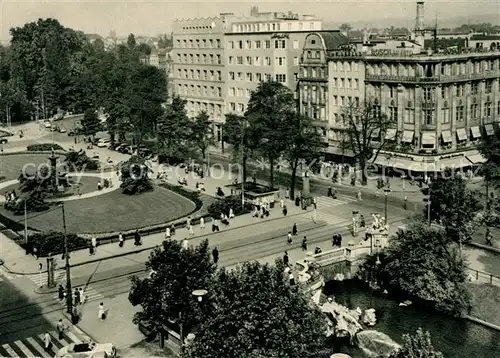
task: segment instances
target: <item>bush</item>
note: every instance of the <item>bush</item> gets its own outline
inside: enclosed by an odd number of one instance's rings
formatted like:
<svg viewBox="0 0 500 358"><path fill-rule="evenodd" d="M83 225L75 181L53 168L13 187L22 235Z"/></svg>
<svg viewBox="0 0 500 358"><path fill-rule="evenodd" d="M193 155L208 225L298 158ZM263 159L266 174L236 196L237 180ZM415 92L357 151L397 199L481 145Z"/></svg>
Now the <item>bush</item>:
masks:
<svg viewBox="0 0 500 358"><path fill-rule="evenodd" d="M122 183L120 187L122 188L122 193L129 195L139 194L140 193L153 190L153 184L148 174L152 171L145 164L145 160L138 156L132 156L129 160L121 164L120 169Z"/></svg>
<svg viewBox="0 0 500 358"><path fill-rule="evenodd" d="M219 218L221 213L228 215L231 208L236 216L252 212L252 205L246 202L244 208L242 208L241 201L241 196L227 196L229 197L220 198L211 204L208 209L208 213L215 218Z"/></svg>
<svg viewBox="0 0 500 358"><path fill-rule="evenodd" d="M40 212L45 211L49 209L49 204L44 201L45 196L43 192L34 190L26 198L26 208L27 212ZM23 215L25 206L24 203L24 198L18 200L5 203L4 208L14 213L14 215Z"/></svg>
<svg viewBox="0 0 500 358"><path fill-rule="evenodd" d="M158 163L161 164L170 164L168 165L176 166L185 162L185 160L184 158L176 157L171 156L165 153L159 153L158 156Z"/></svg>
<svg viewBox="0 0 500 358"><path fill-rule="evenodd" d="M69 171L79 170L77 171L86 170L95 170L99 169L99 163L98 161L88 157L84 151L77 152L75 151L71 151L66 154L65 161L68 167Z"/></svg>
<svg viewBox="0 0 500 358"><path fill-rule="evenodd" d="M121 185L122 193L129 195L134 195L153 190L153 185L150 179L142 178L128 178L123 180Z"/></svg>
<svg viewBox="0 0 500 358"><path fill-rule="evenodd" d="M37 233L33 234L28 237L28 241L34 245L32 246L37 248L37 252L39 257L45 257L50 254L55 255L62 254L64 251L64 233L58 232L49 232L47 233ZM88 241L85 239L80 237L75 234L68 234L67 237L68 247L68 251L72 251L87 248L88 246Z"/></svg>
<svg viewBox="0 0 500 358"><path fill-rule="evenodd" d="M59 144L53 143L55 144L49 143L40 143L36 144L32 144L27 146L27 151L33 151L31 152L38 151L43 151L60 150L64 150Z"/></svg>

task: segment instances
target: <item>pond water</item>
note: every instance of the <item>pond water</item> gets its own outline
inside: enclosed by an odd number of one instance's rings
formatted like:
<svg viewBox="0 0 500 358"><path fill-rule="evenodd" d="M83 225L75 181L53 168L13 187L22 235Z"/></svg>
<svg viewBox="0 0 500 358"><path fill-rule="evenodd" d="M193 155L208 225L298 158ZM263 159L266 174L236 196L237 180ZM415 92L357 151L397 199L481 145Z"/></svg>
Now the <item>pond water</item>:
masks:
<svg viewBox="0 0 500 358"><path fill-rule="evenodd" d="M324 292L327 296L334 295L336 301L351 308L359 307L363 310L375 307L377 319L375 329L386 334L400 344L403 333L413 333L420 327L430 332L434 347L442 352L446 358L500 358L500 332L495 331L462 319L458 319L435 312L429 312L422 308L412 306L406 307L399 307L399 302L393 300L382 294L371 292L366 284L359 281L346 281L342 282L332 281L327 283ZM336 347L336 351L349 354L354 358L361 358L365 357L361 349L344 346Z"/></svg>

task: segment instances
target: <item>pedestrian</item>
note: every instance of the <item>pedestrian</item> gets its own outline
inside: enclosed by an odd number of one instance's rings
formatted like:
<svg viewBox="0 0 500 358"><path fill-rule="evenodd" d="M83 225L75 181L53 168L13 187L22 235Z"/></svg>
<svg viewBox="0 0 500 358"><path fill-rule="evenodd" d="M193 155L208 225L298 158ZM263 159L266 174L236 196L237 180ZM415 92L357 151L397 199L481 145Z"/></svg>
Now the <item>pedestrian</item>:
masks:
<svg viewBox="0 0 500 358"><path fill-rule="evenodd" d="M44 346L47 351L51 349L52 347L51 337L47 330L44 335Z"/></svg>
<svg viewBox="0 0 500 358"><path fill-rule="evenodd" d="M302 251L307 251L308 243L307 238L308 237L304 236L302 242Z"/></svg>
<svg viewBox="0 0 500 358"><path fill-rule="evenodd" d="M284 201L281 197L280 202L280 208L282 208L283 210L285 203L284 205Z"/></svg>
<svg viewBox="0 0 500 358"><path fill-rule="evenodd" d="M185 238L182 242L182 247L185 251L186 250L189 248L189 244L187 238Z"/></svg>
<svg viewBox="0 0 500 358"><path fill-rule="evenodd" d="M213 260L215 264L217 264L219 260L219 252L217 248L218 247L214 247L214 249L212 251Z"/></svg>
<svg viewBox="0 0 500 358"><path fill-rule="evenodd" d="M188 228L191 224L191 217L189 216L186 221L186 225Z"/></svg>
<svg viewBox="0 0 500 358"><path fill-rule="evenodd" d="M165 231L165 237L166 239L170 239L171 237L171 232L169 227L167 227Z"/></svg>
<svg viewBox="0 0 500 358"><path fill-rule="evenodd" d="M292 244L292 236L291 232L288 232L287 237L287 242L288 244Z"/></svg>
<svg viewBox="0 0 500 358"><path fill-rule="evenodd" d="M175 235L175 229L176 231L175 226L173 223L170 228L171 233L172 237Z"/></svg>
<svg viewBox="0 0 500 358"><path fill-rule="evenodd" d="M332 187L330 185L328 188L327 197L333 197Z"/></svg>
<svg viewBox="0 0 500 358"><path fill-rule="evenodd" d="M287 188L285 194L285 198L288 199L290 198L290 192L289 188Z"/></svg>
<svg viewBox="0 0 500 358"><path fill-rule="evenodd" d="M97 241L96 237L92 237L91 242L94 252L95 253L97 245Z"/></svg>
<svg viewBox="0 0 500 358"><path fill-rule="evenodd" d="M78 288L75 288L74 295L74 303L75 305L79 305L81 303L80 298L80 296Z"/></svg>
<svg viewBox="0 0 500 358"><path fill-rule="evenodd" d="M407 201L408 199L406 195L404 198L403 208L406 210L407 210Z"/></svg>
<svg viewBox="0 0 500 358"><path fill-rule="evenodd" d="M291 286L294 286L295 284L295 278L293 273L288 267L289 271L288 270L289 274L289 282Z"/></svg>
<svg viewBox="0 0 500 358"><path fill-rule="evenodd" d="M286 250L283 257L283 261L284 265L288 267L289 265L289 257L287 252Z"/></svg>
<svg viewBox="0 0 500 358"><path fill-rule="evenodd" d="M366 224L365 219L363 214L361 214L360 217L360 226L361 228L365 228L366 226Z"/></svg>
<svg viewBox="0 0 500 358"><path fill-rule="evenodd" d="M89 245L89 256L91 256L95 254L94 249L95 248L91 245Z"/></svg>
<svg viewBox="0 0 500 358"><path fill-rule="evenodd" d="M136 230L134 234L134 245L137 246L141 246L142 244L142 242L140 234L138 230Z"/></svg>
<svg viewBox="0 0 500 358"><path fill-rule="evenodd" d="M357 194L357 198L360 202L362 199L361 190L358 190Z"/></svg>
<svg viewBox="0 0 500 358"><path fill-rule="evenodd" d="M333 247L337 246L338 238L338 234L336 233L334 233L332 237L332 247Z"/></svg>
<svg viewBox="0 0 500 358"><path fill-rule="evenodd" d="M58 291L58 295L60 301L61 299L61 302L64 298L64 291L65 291L63 286L61 285L59 285Z"/></svg>
<svg viewBox="0 0 500 358"><path fill-rule="evenodd" d="M83 288L80 287L79 290L80 300L81 304L84 304L86 302L86 298Z"/></svg>
<svg viewBox="0 0 500 358"><path fill-rule="evenodd" d="M213 232L217 231L217 233L220 229L219 226L219 222L218 220L214 218L213 223Z"/></svg>
<svg viewBox="0 0 500 358"><path fill-rule="evenodd" d="M102 321L106 319L106 311L102 302L99 305L98 314L98 318Z"/></svg>
<svg viewBox="0 0 500 358"><path fill-rule="evenodd" d="M79 320L79 312L77 306L73 306L71 314L71 320L74 325L78 324Z"/></svg>
<svg viewBox="0 0 500 358"><path fill-rule="evenodd" d="M230 208L229 213L229 219L233 219L235 216L234 212L232 208Z"/></svg>
<svg viewBox="0 0 500 358"><path fill-rule="evenodd" d="M295 236L296 236L298 232L296 223L294 223L293 226L292 231L292 235Z"/></svg>
<svg viewBox="0 0 500 358"><path fill-rule="evenodd" d="M337 190L335 189L333 189L332 196L333 199L337 199Z"/></svg>
<svg viewBox="0 0 500 358"><path fill-rule="evenodd" d="M318 254L322 253L322 251L320 247L316 247L314 253L314 254Z"/></svg>
<svg viewBox="0 0 500 358"><path fill-rule="evenodd" d="M287 216L287 211L288 213L287 208L287 206L285 205L284 204L283 209L282 211L284 216Z"/></svg>
<svg viewBox="0 0 500 358"><path fill-rule="evenodd" d="M205 229L205 222L204 217L201 217L200 220L200 227L201 229Z"/></svg>
<svg viewBox="0 0 500 358"><path fill-rule="evenodd" d="M194 232L193 225L189 225L188 228L188 232L191 237L194 236Z"/></svg>
<svg viewBox="0 0 500 358"><path fill-rule="evenodd" d="M312 220L314 223L315 225L317 222L317 210L316 206L314 206L312 212Z"/></svg>
<svg viewBox="0 0 500 358"><path fill-rule="evenodd" d="M59 320L56 326L56 330L58 334L58 339L61 340L63 339L63 335L65 328L62 319L59 319Z"/></svg>
<svg viewBox="0 0 500 358"><path fill-rule="evenodd" d="M337 242L339 249L342 245L342 235L339 233L337 237Z"/></svg>
<svg viewBox="0 0 500 358"><path fill-rule="evenodd" d="M124 240L123 235L120 231L118 239L119 241L119 247L123 247L124 245Z"/></svg>
<svg viewBox="0 0 500 358"><path fill-rule="evenodd" d="M257 217L259 216L259 212L257 206L254 206L254 210L252 215L253 217Z"/></svg>

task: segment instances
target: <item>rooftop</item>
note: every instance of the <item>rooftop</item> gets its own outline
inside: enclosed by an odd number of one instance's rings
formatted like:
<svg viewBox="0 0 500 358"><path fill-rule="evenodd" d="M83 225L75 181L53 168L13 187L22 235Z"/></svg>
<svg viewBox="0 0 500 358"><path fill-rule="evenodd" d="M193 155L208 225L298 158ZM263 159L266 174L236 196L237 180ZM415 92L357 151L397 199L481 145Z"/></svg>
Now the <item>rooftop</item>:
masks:
<svg viewBox="0 0 500 358"><path fill-rule="evenodd" d="M319 34L322 38L324 42L327 51L330 50L334 50L338 48L342 45L346 45L349 43L349 39L342 33L338 30L333 30L329 31L323 31L313 32Z"/></svg>

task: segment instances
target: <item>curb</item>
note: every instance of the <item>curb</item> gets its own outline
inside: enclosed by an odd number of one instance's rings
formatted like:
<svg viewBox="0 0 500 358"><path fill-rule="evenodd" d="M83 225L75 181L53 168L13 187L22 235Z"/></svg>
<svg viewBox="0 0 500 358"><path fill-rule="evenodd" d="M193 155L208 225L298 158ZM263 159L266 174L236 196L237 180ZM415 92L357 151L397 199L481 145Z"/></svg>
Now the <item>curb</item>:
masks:
<svg viewBox="0 0 500 358"><path fill-rule="evenodd" d="M97 343L99 342L92 337L92 336L85 331L78 327L78 325L72 324L71 317L66 311L63 307L62 312L63 316L70 322L74 330L87 341L92 341Z"/></svg>
<svg viewBox="0 0 500 358"><path fill-rule="evenodd" d="M467 315L463 317L463 318L467 320L478 324L499 332L500 332L500 326L494 324L472 316Z"/></svg>
<svg viewBox="0 0 500 358"><path fill-rule="evenodd" d="M70 268L82 266L98 262L139 253L149 250L154 249L162 244L158 244L156 245L150 246L135 250L104 257L70 265ZM24 272L24 273L13 271L4 263L4 267L9 271L9 273L20 275L32 275L39 274L39 272ZM187 237L188 241L194 239L205 237L217 234L217 232L210 232L206 234L191 237ZM225 232L247 227L254 225L254 223L250 223L236 227L231 227L223 231ZM266 222L276 221L285 217L280 217L263 221ZM291 215L287 215L287 217L292 217L304 214L302 212L300 213L293 214ZM59 269L63 270L64 268Z"/></svg>
<svg viewBox="0 0 500 358"><path fill-rule="evenodd" d="M474 242L470 242L466 243L467 246L471 246L475 248L487 251L498 254L500 254L500 249L490 246Z"/></svg>

